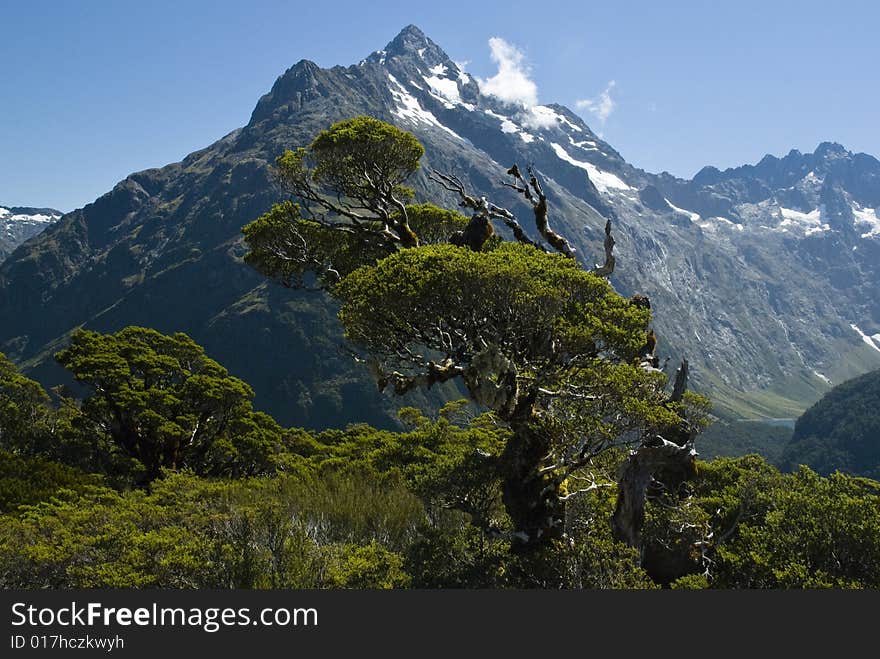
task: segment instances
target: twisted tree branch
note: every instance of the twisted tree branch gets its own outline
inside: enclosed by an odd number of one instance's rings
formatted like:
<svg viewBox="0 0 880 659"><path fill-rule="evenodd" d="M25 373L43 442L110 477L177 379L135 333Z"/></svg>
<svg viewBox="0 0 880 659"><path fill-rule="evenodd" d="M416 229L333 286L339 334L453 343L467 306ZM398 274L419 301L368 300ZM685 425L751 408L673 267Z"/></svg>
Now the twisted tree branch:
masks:
<svg viewBox="0 0 880 659"><path fill-rule="evenodd" d="M522 194L526 200L532 206L537 230L542 237L557 251L570 258L575 258L575 250L565 238L551 229L549 225L548 203L541 184L532 168L528 167L529 179L527 184L518 167L515 163L508 171L517 183L506 185Z"/></svg>

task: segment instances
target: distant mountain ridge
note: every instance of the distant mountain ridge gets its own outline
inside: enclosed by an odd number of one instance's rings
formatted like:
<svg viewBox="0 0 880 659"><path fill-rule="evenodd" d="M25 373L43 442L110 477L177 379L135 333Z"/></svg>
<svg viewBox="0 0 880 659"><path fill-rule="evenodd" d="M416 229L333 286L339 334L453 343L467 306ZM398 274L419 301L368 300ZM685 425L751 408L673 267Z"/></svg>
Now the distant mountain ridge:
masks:
<svg viewBox="0 0 880 659"><path fill-rule="evenodd" d="M429 181L426 174L433 168L458 175L472 190L512 209L528 227L529 211L502 182L510 164L533 165L545 181L555 228L571 240L586 266L601 259L605 219L613 218L618 262L612 281L623 294L644 293L651 298L662 355L690 358L696 388L713 396L721 412L732 417L796 417L834 383L880 366L880 220L880 162L826 142L811 154L796 153L725 171L706 167L690 181L636 169L571 111L562 105L514 106L481 92L480 85L416 27L408 26L385 47L353 66L324 69L305 59L288 69L258 102L248 124L178 163L133 174L92 204L67 215L0 265L1 349L48 385L59 381L49 356L78 325L109 331L131 323L190 333L212 356L255 387L258 405L285 423L318 427L364 421L388 426L400 401L378 395L367 374L344 355L332 304L323 298L274 288L243 265L240 228L282 197L270 172L273 161L284 149L306 144L331 122L366 113L413 131L427 148L422 170L412 180L418 198L456 207L458 200Z"/></svg>
<svg viewBox="0 0 880 659"><path fill-rule="evenodd" d="M44 229L50 224L58 220L62 216L62 212L49 208L17 207L8 207L0 205L0 263L18 246Z"/></svg>

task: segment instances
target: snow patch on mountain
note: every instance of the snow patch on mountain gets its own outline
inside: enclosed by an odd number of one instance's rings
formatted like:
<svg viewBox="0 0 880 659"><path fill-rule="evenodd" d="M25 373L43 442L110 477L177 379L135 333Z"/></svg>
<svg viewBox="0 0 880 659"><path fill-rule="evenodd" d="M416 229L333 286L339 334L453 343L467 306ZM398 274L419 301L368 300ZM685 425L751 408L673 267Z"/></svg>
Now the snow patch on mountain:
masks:
<svg viewBox="0 0 880 659"><path fill-rule="evenodd" d="M850 326L862 339L865 343L874 349L880 352L880 333L870 336L866 335L856 324L850 324Z"/></svg>
<svg viewBox="0 0 880 659"><path fill-rule="evenodd" d="M822 223L822 212L820 207L808 212L804 212L779 206L779 215L782 219L777 228L778 231L786 232L790 230L803 230L805 236L809 236L819 233L823 233L831 230L830 224Z"/></svg>
<svg viewBox="0 0 880 659"><path fill-rule="evenodd" d="M780 226L785 226L795 224L817 225L820 224L821 212L818 208L808 213L805 213L791 209L780 207L780 215L784 218Z"/></svg>
<svg viewBox="0 0 880 659"><path fill-rule="evenodd" d="M518 132L519 127L507 118L503 118L501 125L501 132L509 134Z"/></svg>
<svg viewBox="0 0 880 659"><path fill-rule="evenodd" d="M744 231L744 226L729 219L721 216L712 216L700 221L695 221L697 225L703 229L711 232L715 232L720 228L731 229L736 230L741 232Z"/></svg>
<svg viewBox="0 0 880 659"><path fill-rule="evenodd" d="M698 222L701 218L701 214L678 207L673 204L666 198L664 198L667 204L675 211L681 214L683 214L689 217L692 222Z"/></svg>
<svg viewBox="0 0 880 659"><path fill-rule="evenodd" d="M863 208L857 204L853 204L852 210L854 217L854 224L858 227L867 227L869 230L861 234L861 238L867 238L875 236L880 236L880 218L877 213L877 209L867 208Z"/></svg>
<svg viewBox="0 0 880 659"><path fill-rule="evenodd" d="M47 209L42 209L18 207L0 207L0 262L19 245L41 232L61 217L61 213Z"/></svg>
<svg viewBox="0 0 880 659"><path fill-rule="evenodd" d="M11 223L16 222L22 222L42 224L50 224L58 219L61 215L54 215L39 213L32 214L18 213L13 214L10 209L0 207L0 218L3 218L5 222Z"/></svg>
<svg viewBox="0 0 880 659"><path fill-rule="evenodd" d="M536 105L526 108L522 115L522 121L527 126L536 129L560 128L560 124L566 125L572 130L582 133L582 129L571 122L563 116L547 106Z"/></svg>
<svg viewBox="0 0 880 659"><path fill-rule="evenodd" d="M621 179L614 174L601 170L591 163L579 161L570 156L566 150L556 142L550 144L557 156L564 161L574 166L586 170L590 179L599 191L605 193L615 190L633 190L633 188L627 184Z"/></svg>
<svg viewBox="0 0 880 659"><path fill-rule="evenodd" d="M571 145L585 151L596 151L605 155L598 147L594 141L590 140L575 141L573 137L569 135L569 141Z"/></svg>
<svg viewBox="0 0 880 659"><path fill-rule="evenodd" d="M526 144L531 143L536 139L535 136L527 131L521 126L515 123L511 118L487 109L483 109L484 113L500 121L500 130L506 134L517 134ZM537 139L543 139L541 136Z"/></svg>
<svg viewBox="0 0 880 659"><path fill-rule="evenodd" d="M466 141L462 137L440 122L431 112L424 109L419 102L390 72L388 77L393 86L389 90L397 105L392 114L417 124L422 123L444 130L461 141Z"/></svg>
<svg viewBox="0 0 880 659"><path fill-rule="evenodd" d="M47 225L52 223L59 219L62 215L58 214L35 213L31 214L25 213L14 213L8 208L0 207L0 217L7 232L11 235L12 229L15 225Z"/></svg>
<svg viewBox="0 0 880 659"><path fill-rule="evenodd" d="M422 77L434 91L445 99L456 104L461 103L461 99L457 81L447 78L443 78L436 76Z"/></svg>

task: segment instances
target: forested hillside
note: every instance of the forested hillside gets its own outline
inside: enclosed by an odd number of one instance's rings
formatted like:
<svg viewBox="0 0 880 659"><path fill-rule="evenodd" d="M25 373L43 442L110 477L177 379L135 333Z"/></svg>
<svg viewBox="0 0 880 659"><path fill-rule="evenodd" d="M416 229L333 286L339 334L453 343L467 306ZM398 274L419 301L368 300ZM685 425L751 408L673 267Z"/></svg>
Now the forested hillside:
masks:
<svg viewBox="0 0 880 659"><path fill-rule="evenodd" d="M880 479L880 371L875 371L837 385L797 420L792 438L785 448L780 462L783 467L793 469L802 463L822 474L828 474L837 471Z"/></svg>
<svg viewBox="0 0 880 659"><path fill-rule="evenodd" d="M611 450L589 466L596 487L573 497L566 511L567 540L529 555L510 553L509 526L492 463L510 436L488 415L474 417L464 404L446 406L431 420L412 408L400 411L407 432L381 431L362 425L319 433L274 427L256 444L240 429L215 440L209 452L225 456L223 468L188 458L146 487L132 487L138 471L109 440L93 449L98 429L67 406L52 410L41 388L5 365L0 371L0 583L2 588L524 588L654 588L665 585L688 588L751 588L880 587L880 482L838 474L826 479L805 468L786 476L757 456L697 463L696 475L683 491L651 497L646 508L643 554L613 538L614 476L627 451Z"/></svg>

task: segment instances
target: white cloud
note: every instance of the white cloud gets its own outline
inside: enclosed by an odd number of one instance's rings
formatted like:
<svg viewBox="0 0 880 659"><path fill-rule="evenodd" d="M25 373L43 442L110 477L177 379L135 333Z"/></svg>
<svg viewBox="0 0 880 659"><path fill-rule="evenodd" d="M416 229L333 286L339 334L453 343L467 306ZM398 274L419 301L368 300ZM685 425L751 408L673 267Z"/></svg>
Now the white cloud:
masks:
<svg viewBox="0 0 880 659"><path fill-rule="evenodd" d="M498 72L490 78L478 80L481 90L484 94L491 95L505 102L530 107L538 104L537 86L529 77L530 72L523 52L500 37L493 37L489 39L492 60L498 65Z"/></svg>
<svg viewBox="0 0 880 659"><path fill-rule="evenodd" d="M591 99L582 99L576 101L576 107L580 110L588 112L596 117L601 125L604 125L606 121L615 109L616 105L615 100L611 97L611 93L617 82L611 79L603 91L597 96Z"/></svg>
<svg viewBox="0 0 880 659"><path fill-rule="evenodd" d="M521 113L521 119L525 125L535 129L549 128L557 125L561 117L550 108L543 106L535 106L527 108L527 112Z"/></svg>

